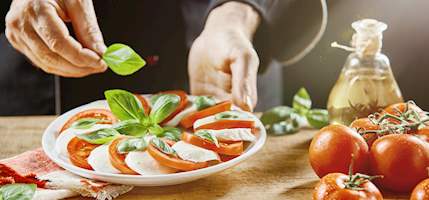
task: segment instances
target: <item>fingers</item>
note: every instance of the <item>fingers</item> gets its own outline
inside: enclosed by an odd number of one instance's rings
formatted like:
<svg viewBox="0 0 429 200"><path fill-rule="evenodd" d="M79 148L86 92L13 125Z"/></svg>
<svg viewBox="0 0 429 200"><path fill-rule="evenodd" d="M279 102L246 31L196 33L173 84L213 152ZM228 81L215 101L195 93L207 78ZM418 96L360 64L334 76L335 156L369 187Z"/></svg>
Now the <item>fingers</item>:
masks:
<svg viewBox="0 0 429 200"><path fill-rule="evenodd" d="M70 18L75 32L78 40L80 41L85 48L88 48L96 52L100 55L102 55L106 49L103 39L102 34L98 25L98 24L92 0L68 0L64 1L67 12Z"/></svg>

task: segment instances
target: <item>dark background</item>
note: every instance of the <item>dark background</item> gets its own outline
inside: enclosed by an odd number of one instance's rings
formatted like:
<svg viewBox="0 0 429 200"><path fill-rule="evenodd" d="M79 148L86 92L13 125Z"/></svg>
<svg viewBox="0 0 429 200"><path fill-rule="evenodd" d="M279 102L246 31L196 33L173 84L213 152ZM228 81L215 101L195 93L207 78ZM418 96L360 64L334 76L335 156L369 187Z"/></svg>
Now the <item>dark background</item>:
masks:
<svg viewBox="0 0 429 200"><path fill-rule="evenodd" d="M429 1L425 0L358 0L328 0L329 14L329 20L327 30L320 42L313 51L297 64L283 68L283 98L285 104L290 104L293 94L302 86L307 88L316 107L325 107L329 92L336 80L348 53L344 51L330 47L330 43L334 41L347 45L353 33L350 25L353 21L363 18L373 18L387 23L389 27L384 34L383 45L383 52L390 58L392 69L401 89L405 99L413 99L425 109L429 109L429 95L425 94L429 90L429 85L426 81L429 74L429 57L428 48L425 48L429 42L429 17L428 13ZM311 25L307 33L303 33L303 37L307 37L318 30L320 23L319 17L321 13L313 12L300 12L283 23L287 27L290 23ZM9 1L1 0L0 7L1 20L9 8ZM300 10L306 10L306 6L314 6L319 4L302 4ZM4 20L0 25L0 30L4 30Z"/></svg>

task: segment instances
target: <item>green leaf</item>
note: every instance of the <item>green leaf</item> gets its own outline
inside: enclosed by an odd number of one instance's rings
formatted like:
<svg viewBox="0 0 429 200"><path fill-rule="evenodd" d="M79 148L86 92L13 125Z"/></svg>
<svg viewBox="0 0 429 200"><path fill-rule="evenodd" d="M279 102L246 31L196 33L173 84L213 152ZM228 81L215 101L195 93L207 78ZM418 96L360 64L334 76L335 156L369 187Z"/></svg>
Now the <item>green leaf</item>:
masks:
<svg viewBox="0 0 429 200"><path fill-rule="evenodd" d="M226 112L222 112L215 115L215 119L217 120L226 119L247 119L250 117L248 116L244 113L237 111L224 111Z"/></svg>
<svg viewBox="0 0 429 200"><path fill-rule="evenodd" d="M155 135L159 137L160 136L163 134L164 130L160 125L156 124L152 124L149 128L149 131L150 133Z"/></svg>
<svg viewBox="0 0 429 200"><path fill-rule="evenodd" d="M214 98L206 96L199 96L195 97L195 98L194 102L197 108L197 110L202 110L206 108L210 107L216 104L216 100L215 102Z"/></svg>
<svg viewBox="0 0 429 200"><path fill-rule="evenodd" d="M0 188L0 192L2 199L7 200L31 200L35 194L36 186L35 184L9 184L1 187Z"/></svg>
<svg viewBox="0 0 429 200"><path fill-rule="evenodd" d="M196 132L195 135L208 141L216 145L216 147L219 147L219 143L216 137L208 131L206 130L200 130Z"/></svg>
<svg viewBox="0 0 429 200"><path fill-rule="evenodd" d="M101 119L95 118L82 118L74 122L71 126L72 128L77 129L88 129L95 125L96 124L100 122L106 121Z"/></svg>
<svg viewBox="0 0 429 200"><path fill-rule="evenodd" d="M156 137L154 137L151 141L152 144L159 150L166 154L172 155L176 154L175 153L174 149L173 149L166 143L162 140Z"/></svg>
<svg viewBox="0 0 429 200"><path fill-rule="evenodd" d="M312 103L311 100L310 96L305 88L300 88L298 92L294 95L293 99L293 103L292 107L299 113L302 115L305 115L311 108Z"/></svg>
<svg viewBox="0 0 429 200"><path fill-rule="evenodd" d="M125 120L114 124L113 127L116 130L121 134L125 135L138 136L142 136L146 134L148 130L148 126L146 126L135 119L131 119L129 120Z"/></svg>
<svg viewBox="0 0 429 200"><path fill-rule="evenodd" d="M77 137L86 141L92 144L104 144L109 142L116 138L120 133L114 129L112 128L104 128L106 129L101 129L97 131L91 133L85 134L77 135Z"/></svg>
<svg viewBox="0 0 429 200"><path fill-rule="evenodd" d="M316 128L318 129L328 125L329 123L329 118L328 111L324 109L311 109L306 115L307 120L310 125L314 128Z"/></svg>
<svg viewBox="0 0 429 200"><path fill-rule="evenodd" d="M118 89L114 89L112 90L108 90L104 93L107 101L112 112L118 119L123 120L127 120L132 119L139 120L139 121L146 117L144 110L133 94L127 91Z"/></svg>
<svg viewBox="0 0 429 200"><path fill-rule="evenodd" d="M287 120L285 119L290 118L291 113L292 113L296 112L291 108L287 106L278 106L273 108L272 108L269 110L263 113L263 114L260 119L261 119L261 121L264 125L268 125L282 121Z"/></svg>
<svg viewBox="0 0 429 200"><path fill-rule="evenodd" d="M297 119L298 115L294 113L294 114L291 115L291 118L289 118L284 121L279 122L272 124L268 126L267 131L270 134L280 136L280 135L291 134L298 132L300 128Z"/></svg>
<svg viewBox="0 0 429 200"><path fill-rule="evenodd" d="M182 130L178 128L174 127L163 127L163 131L162 136L163 137L176 142L181 140L181 136Z"/></svg>
<svg viewBox="0 0 429 200"><path fill-rule="evenodd" d="M125 76L130 75L134 73L143 67L146 63L133 49L126 45L122 44L113 44L108 47L106 51L103 55L102 58L113 72L119 75Z"/></svg>
<svg viewBox="0 0 429 200"><path fill-rule="evenodd" d="M299 125L298 120L299 116L294 109L287 106L279 106L271 109L265 112L261 117L261 121L269 134L277 135L281 135L294 133L298 131L299 129Z"/></svg>
<svg viewBox="0 0 429 200"><path fill-rule="evenodd" d="M118 144L117 149L119 153L124 154L133 151L143 151L146 149L147 145L147 144L143 137L138 137L140 138L131 138L123 140Z"/></svg>
<svg viewBox="0 0 429 200"><path fill-rule="evenodd" d="M172 94L158 94L160 95L156 95L153 97L153 101L151 98L152 105L152 109L150 113L150 117L151 117L154 123L159 123L166 119L169 115L175 111L180 102L180 98L178 95Z"/></svg>

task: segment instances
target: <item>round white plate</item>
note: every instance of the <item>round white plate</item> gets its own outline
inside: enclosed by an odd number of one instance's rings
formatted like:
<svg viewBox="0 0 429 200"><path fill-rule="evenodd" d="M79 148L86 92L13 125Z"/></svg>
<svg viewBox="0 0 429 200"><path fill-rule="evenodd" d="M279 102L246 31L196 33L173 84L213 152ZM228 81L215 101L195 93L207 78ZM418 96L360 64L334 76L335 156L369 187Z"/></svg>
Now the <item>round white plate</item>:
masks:
<svg viewBox="0 0 429 200"><path fill-rule="evenodd" d="M209 176L234 166L247 159L253 155L263 147L266 139L266 132L262 124L257 117L253 115L255 118L256 124L260 129L260 133L255 141L251 143L242 155L229 161L205 168L187 172L181 172L172 174L154 175L137 175L115 174L96 172L91 170L87 170L76 166L71 163L68 158L61 155L55 150L55 142L61 128L67 120L78 112L92 108L100 108L109 109L106 100L100 100L78 107L67 112L57 118L48 126L43 135L42 142L43 149L50 159L63 168L75 174L91 179L114 183L141 186L161 186L185 183Z"/></svg>

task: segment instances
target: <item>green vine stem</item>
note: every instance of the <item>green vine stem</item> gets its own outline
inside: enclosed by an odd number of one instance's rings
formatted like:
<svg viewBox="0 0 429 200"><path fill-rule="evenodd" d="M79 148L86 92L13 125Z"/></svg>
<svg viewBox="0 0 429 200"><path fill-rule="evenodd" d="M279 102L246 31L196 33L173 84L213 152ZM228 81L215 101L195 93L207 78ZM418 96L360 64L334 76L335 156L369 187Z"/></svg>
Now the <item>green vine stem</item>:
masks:
<svg viewBox="0 0 429 200"><path fill-rule="evenodd" d="M345 188L358 191L365 190L362 186L363 183L370 181L377 178L381 178L384 177L380 175L372 176L371 176L364 174L359 173L353 174L354 158L354 154L352 154L351 164L349 166L349 175L348 173L349 178L345 183Z"/></svg>

